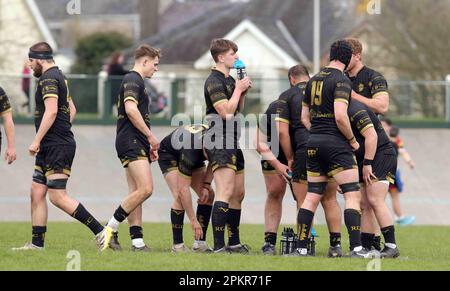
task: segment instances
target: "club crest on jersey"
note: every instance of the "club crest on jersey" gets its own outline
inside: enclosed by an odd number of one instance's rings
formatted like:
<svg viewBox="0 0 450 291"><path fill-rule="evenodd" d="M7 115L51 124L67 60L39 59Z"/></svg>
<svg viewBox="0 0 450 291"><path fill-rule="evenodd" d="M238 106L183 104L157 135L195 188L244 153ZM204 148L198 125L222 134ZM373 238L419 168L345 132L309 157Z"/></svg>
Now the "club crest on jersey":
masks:
<svg viewBox="0 0 450 291"><path fill-rule="evenodd" d="M365 87L364 84L360 83L358 87L358 91L361 92L363 91Z"/></svg>

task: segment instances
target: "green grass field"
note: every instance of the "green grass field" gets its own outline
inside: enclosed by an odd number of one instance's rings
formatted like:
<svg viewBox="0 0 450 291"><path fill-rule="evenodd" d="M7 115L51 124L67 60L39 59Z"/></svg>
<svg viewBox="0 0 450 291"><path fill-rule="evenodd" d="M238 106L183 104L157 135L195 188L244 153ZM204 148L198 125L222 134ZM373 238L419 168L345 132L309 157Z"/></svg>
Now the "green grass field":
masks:
<svg viewBox="0 0 450 291"><path fill-rule="evenodd" d="M344 258L340 259L329 259L325 257L328 246L328 234L325 226L318 226L317 231L319 235L317 247L317 257L311 258L290 258L278 256L270 257L263 256L260 250L263 236L263 225L242 225L241 230L242 241L251 247L251 255L236 255L196 254L192 253L182 254L173 254L169 252L171 245L171 230L169 224L145 224L144 229L145 241L152 247L153 252L144 254L140 253L133 253L129 250L130 241L126 224L120 230L120 241L125 250L117 254L111 251L99 253L89 231L83 226L76 223L49 223L46 241L46 250L42 252L12 252L10 247L17 247L30 240L31 227L29 223L0 223L0 270L66 270L69 260L66 255L72 250L78 250L81 256L81 270L170 270L185 271L224 270L228 271L237 270L260 271L291 270L367 270L368 261ZM411 227L397 227L397 238L401 253L401 258L394 260L381 260L381 270L450 270L450 227L424 226L413 226ZM184 230L186 245L191 246L192 242L190 225L186 225ZM345 229L343 235L343 246L345 252L348 248ZM207 239L211 242L211 234L209 230Z"/></svg>

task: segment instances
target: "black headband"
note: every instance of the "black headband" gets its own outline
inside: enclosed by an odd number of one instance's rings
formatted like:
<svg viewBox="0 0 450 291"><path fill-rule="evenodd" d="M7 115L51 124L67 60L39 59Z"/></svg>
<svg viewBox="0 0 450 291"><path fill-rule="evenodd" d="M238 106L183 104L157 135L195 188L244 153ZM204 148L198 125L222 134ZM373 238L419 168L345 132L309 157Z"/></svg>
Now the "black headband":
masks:
<svg viewBox="0 0 450 291"><path fill-rule="evenodd" d="M34 59L47 60L53 59L53 56L52 52L48 51L41 52L37 52L32 50L30 50L28 55L30 59Z"/></svg>

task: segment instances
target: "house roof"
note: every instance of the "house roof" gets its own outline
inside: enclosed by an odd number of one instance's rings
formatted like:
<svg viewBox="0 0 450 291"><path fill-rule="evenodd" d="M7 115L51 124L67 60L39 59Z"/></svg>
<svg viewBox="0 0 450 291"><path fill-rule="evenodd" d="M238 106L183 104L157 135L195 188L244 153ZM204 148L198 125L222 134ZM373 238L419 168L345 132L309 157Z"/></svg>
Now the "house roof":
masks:
<svg viewBox="0 0 450 291"><path fill-rule="evenodd" d="M125 1L121 0L97 0L93 1L81 1L81 15L105 15L132 14L136 14L138 10L137 8L138 0L129 0ZM37 0L36 2L44 18L48 21L56 21L63 20L69 16L66 9L69 1L65 0Z"/></svg>
<svg viewBox="0 0 450 291"><path fill-rule="evenodd" d="M277 57L279 67L289 68L299 62L294 59L284 50L261 30L261 27L256 26L251 20L245 19L223 38L230 39L236 39L245 32L248 32L253 35L255 41L262 43L268 49ZM211 64L211 58L209 50L208 50L194 63L194 67L201 69L210 68Z"/></svg>
<svg viewBox="0 0 450 291"><path fill-rule="evenodd" d="M160 32L172 29L192 20L192 19L197 18L205 12L225 6L230 5L227 1L219 0L182 0L184 1L176 0L165 9L162 16L159 20ZM93 1L81 1L81 16L112 15L135 15L140 13L139 8L139 0L97 0ZM41 11L45 19L50 22L56 22L65 20L68 16L66 9L68 0L38 0L36 3Z"/></svg>
<svg viewBox="0 0 450 291"><path fill-rule="evenodd" d="M210 41L215 38L224 37L245 19L250 20L275 43L294 59L304 62L313 60L313 1L307 0L259 1L252 0L246 3L240 2L226 3L226 5L216 4L207 10L203 10L199 15L183 22L179 25L173 25L171 29L163 30L158 34L142 41L143 42L162 49L165 63L178 64L192 64L209 49ZM355 14L355 4L349 4L348 1L321 0L321 53L327 52L330 44L335 40L349 35L363 21L362 17ZM175 2L169 10L170 18L183 19L187 13L182 8L192 4ZM284 34L280 27L280 22L285 28ZM304 56L307 60L301 60L299 54ZM130 55L134 48L128 51Z"/></svg>
<svg viewBox="0 0 450 291"><path fill-rule="evenodd" d="M229 1L219 0L209 0L205 1L197 0L191 0L189 1L177 1L168 6L159 19L159 23L160 33L166 32L181 26L201 17L202 15L214 13L216 11L224 8L230 5Z"/></svg>
<svg viewBox="0 0 450 291"><path fill-rule="evenodd" d="M241 9L247 5L240 3L229 4L220 8L222 9L215 9L208 11L186 23L169 30L164 30L158 34L140 42L145 43L162 49L164 57L165 63L180 64L193 63L209 48L210 42L213 38L222 37L239 24L240 17L236 19L235 14L241 14ZM128 51L128 54L133 54L135 47ZM183 12L174 18L183 18ZM174 5L184 5L184 3L174 3Z"/></svg>
<svg viewBox="0 0 450 291"><path fill-rule="evenodd" d="M324 54L329 50L331 43L338 39L348 36L365 21L364 16L356 13L357 1L348 1L322 0L320 9L321 35L320 41L321 45L321 53ZM301 5L292 5L300 8L298 9L289 9L281 18L287 25L292 35L298 42L309 60L313 60L313 37L314 5L313 1L303 0L289 0ZM297 11L301 9L301 14Z"/></svg>
<svg viewBox="0 0 450 291"><path fill-rule="evenodd" d="M47 43L49 43L52 48L57 52L58 48L57 44L46 23L40 9L38 7L36 1L32 0L26 0L25 2L30 10L31 14L32 14L35 21L40 32L44 38Z"/></svg>

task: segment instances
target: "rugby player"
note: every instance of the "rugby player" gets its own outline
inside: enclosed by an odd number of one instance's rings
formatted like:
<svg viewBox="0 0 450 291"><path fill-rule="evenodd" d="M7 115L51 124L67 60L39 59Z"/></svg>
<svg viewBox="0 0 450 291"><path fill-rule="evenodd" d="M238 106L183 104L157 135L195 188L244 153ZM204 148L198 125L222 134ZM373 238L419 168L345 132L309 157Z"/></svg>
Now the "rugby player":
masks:
<svg viewBox="0 0 450 291"><path fill-rule="evenodd" d="M195 252L212 252L212 250L206 243L206 235L210 219L214 197L214 192L211 187L212 177L213 179L212 170L210 166L205 171L205 162L206 158L203 149L203 136L208 127L205 125L190 125L179 127L161 141L160 147L158 151L159 155L158 163L167 184L174 198L171 209L170 214L172 226L173 240L172 252L187 252L188 250L183 241L183 230L185 211L190 221L195 239L192 249ZM190 188L194 190L199 197L198 202L197 211L195 214L193 209Z"/></svg>
<svg viewBox="0 0 450 291"><path fill-rule="evenodd" d="M352 151L356 151L360 146L354 137L347 112L348 106L351 96L351 81L343 74L350 62L352 55L351 45L346 40L340 40L333 43L330 50L330 63L309 81L305 93L305 98L302 109L302 120L305 125L310 121L311 125L310 136L307 146L308 159L307 164L308 192L304 202L298 214L299 236L299 245L294 255L299 256L307 256L307 239L311 229L315 212L327 186L328 177L333 177L343 192L346 201L344 217L350 240L350 257L357 258L368 258L374 255L362 247L361 242L360 226L361 222L360 205L361 197L356 159Z"/></svg>
<svg viewBox="0 0 450 291"><path fill-rule="evenodd" d="M69 196L66 188L71 172L71 168L76 149L76 143L71 128L76 112L74 103L69 93L68 85L64 75L54 62L52 47L47 43L41 42L32 46L29 51L29 63L35 77L39 78L35 95L36 104L35 115L36 136L29 147L29 154L36 157L31 193L32 241L19 248L15 248L12 250L43 250L47 223L48 211L46 198L47 192L51 203L87 226L93 233L100 248L104 246L103 236L105 232L103 226L85 209L83 205Z"/></svg>
<svg viewBox="0 0 450 291"><path fill-rule="evenodd" d="M364 104L375 113L383 115L387 113L389 106L389 100L388 85L386 80L382 74L364 65L362 61L362 54L363 48L361 43L356 39L351 38L346 39L350 44L352 48L352 58L346 72L352 82L352 99L356 100Z"/></svg>
<svg viewBox="0 0 450 291"><path fill-rule="evenodd" d="M144 78L150 78L157 72L160 58L160 51L148 45L140 45L135 52L135 63L133 69L124 78L119 92L116 146L117 155L125 169L128 187L128 195L119 206L107 224L104 236L105 243L102 250L106 250L109 246L114 250L120 250L117 237L119 225L127 218L130 228L130 235L132 239L132 251L139 252L147 252L151 250L143 241L142 220L142 205L153 193L153 182L151 168L151 162L156 161L158 157L159 140L155 136L151 130L149 105L150 99L144 83Z"/></svg>
<svg viewBox="0 0 450 291"><path fill-rule="evenodd" d="M261 249L265 255L272 255L276 253L275 248L277 237L277 231L280 223L282 212L282 202L286 189L286 181L291 184L294 197L297 203L297 210L302 204L307 192L306 161L306 145L310 134L301 121L301 106L304 96L304 91L309 80L309 74L307 68L301 65L297 65L289 69L288 76L291 87L280 95L279 99L271 103L263 116L262 124L259 128L258 134L258 152L264 156L261 162L267 193L265 209L265 242ZM340 209L336 199L323 199L322 204L326 211L327 222L331 222L330 228L340 232ZM273 146L276 141L279 155L273 153L264 153L270 149L264 145L269 143ZM271 127L274 120L279 133L272 133ZM273 136L278 140L270 140ZM292 173L292 177L288 175L288 171Z"/></svg>
<svg viewBox="0 0 450 291"><path fill-rule="evenodd" d="M376 221L381 228L381 232L384 236L385 246L380 255L384 258L396 258L400 254L396 243L393 219L385 200L389 189L389 185L394 183L397 160L396 153L377 116L365 105L355 100L351 100L348 110L353 131L358 142L361 146L356 153L359 171L359 175L363 197L366 197L368 206L371 208L375 215ZM364 248L371 249L373 236L365 246L362 240Z"/></svg>
<svg viewBox="0 0 450 291"><path fill-rule="evenodd" d="M362 58L363 46L359 40L352 38L347 39L352 48L352 58L348 67L347 73L352 83L352 100L356 100L364 104L376 114L386 114L389 107L389 102L388 85L386 80L382 74L364 65ZM368 249L372 248L381 251L381 247L380 228L377 224L373 209L367 198L366 193L363 188L362 195L362 201L361 205L362 211L362 221L361 238L363 246Z"/></svg>
<svg viewBox="0 0 450 291"><path fill-rule="evenodd" d="M398 167L395 176L395 180L394 184L391 184L389 188L389 192L391 196L392 203L392 207L395 215L395 222L401 226L404 226L412 224L416 221L416 216L404 215L401 206L400 195L403 191L404 184L401 178L401 173ZM402 140L399 135L399 128L392 126L392 121L387 118L383 118L381 121L384 128L386 132L389 136L393 145L397 155L397 160L400 154L411 169L415 169L415 163L406 149Z"/></svg>
<svg viewBox="0 0 450 291"><path fill-rule="evenodd" d="M206 118L209 128L205 135L204 146L213 171L216 188L216 199L213 206L212 215L212 221L214 240L214 249L216 253L229 252L248 253L248 248L240 242L239 228L241 215L241 205L245 195L244 182L244 157L242 151L239 147L240 125L239 119L235 117L237 112L242 112L244 107L245 95L251 84L249 77L236 81L229 73L238 57L237 53L238 47L234 42L224 39L214 39L211 44L210 51L215 63L215 67L205 82L204 91L206 106ZM226 224L229 238L227 247L225 244L224 233Z"/></svg>
<svg viewBox="0 0 450 291"><path fill-rule="evenodd" d="M262 249L264 255L275 255L276 251L275 247L277 239L277 234L282 214L282 201L285 194L287 181L289 184L292 178L290 170L288 166L288 160L284 151L280 146L281 132L281 128L288 124L286 117L287 112L286 105L284 100L274 100L268 107L261 119L258 127L257 136L257 150L262 156L261 165L266 187L267 195L264 214L265 222L265 242ZM293 154L289 139L290 156L293 158ZM281 119L286 120L282 126Z"/></svg>
<svg viewBox="0 0 450 291"><path fill-rule="evenodd" d="M15 131L12 113L12 109L10 104L9 99L2 87L0 87L0 115L2 118L5 131L7 139L7 149L5 153L5 160L8 164L12 164L16 160L15 137ZM2 134L0 130L0 151L1 153L1 148Z"/></svg>

